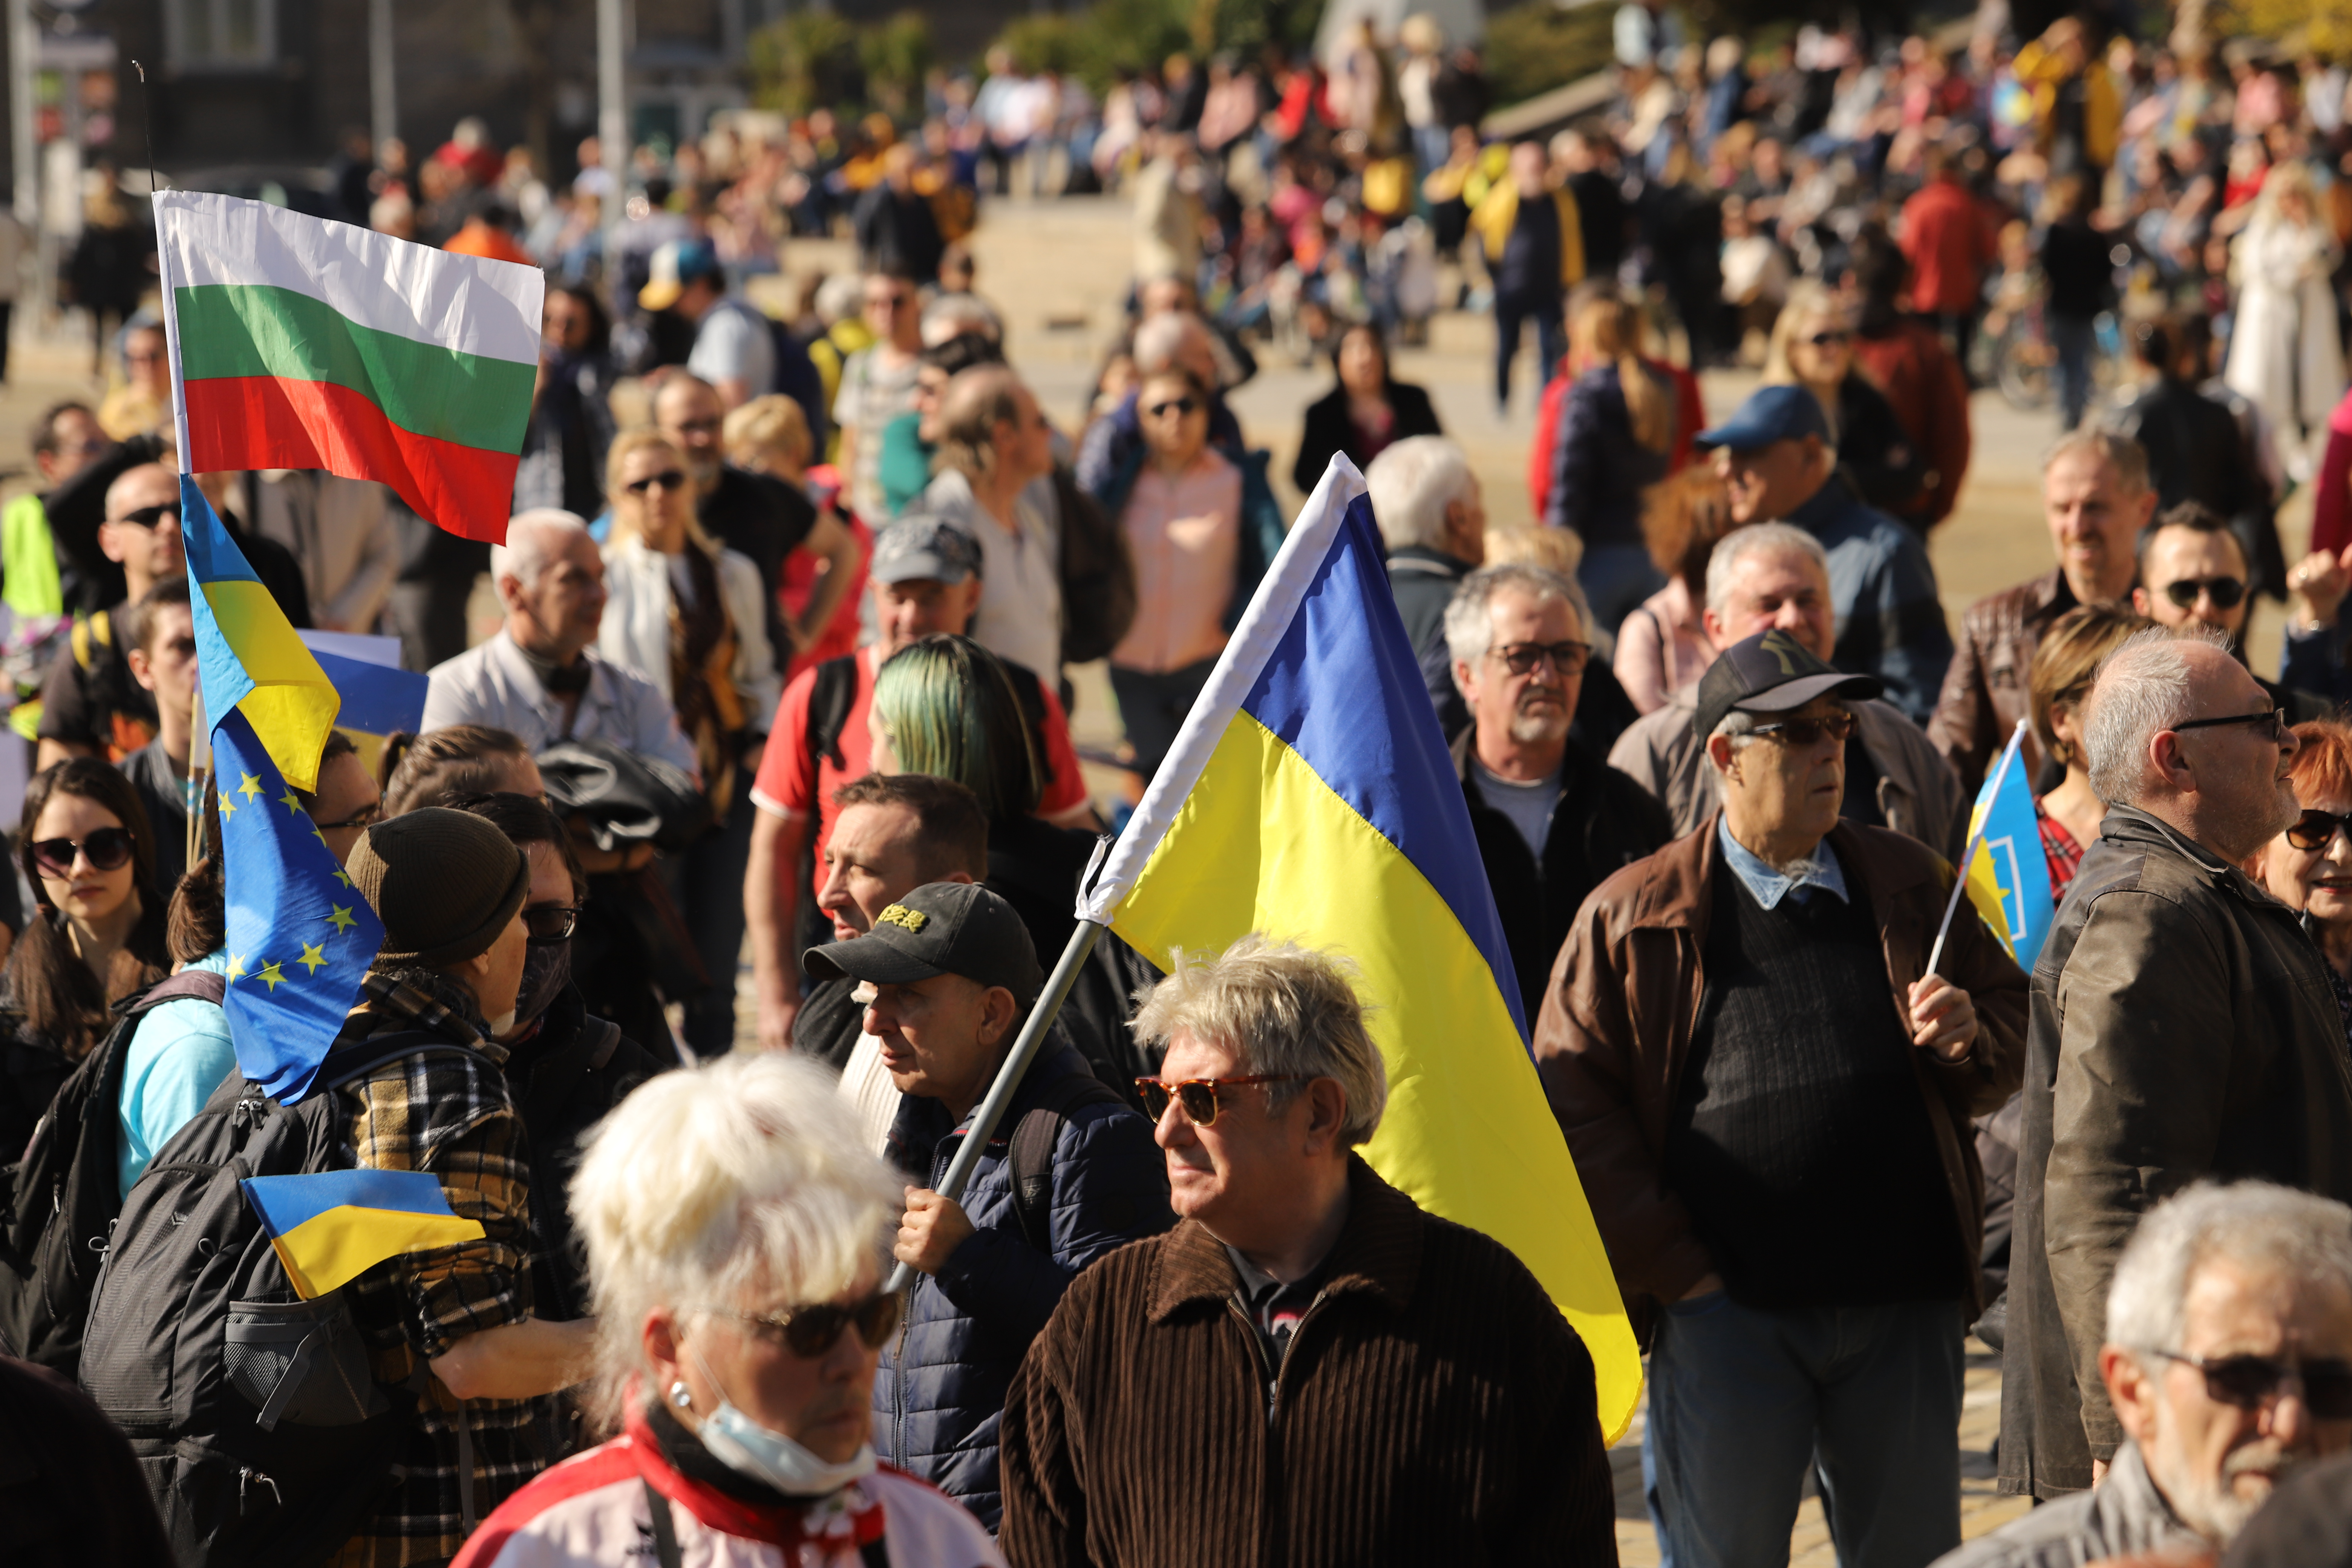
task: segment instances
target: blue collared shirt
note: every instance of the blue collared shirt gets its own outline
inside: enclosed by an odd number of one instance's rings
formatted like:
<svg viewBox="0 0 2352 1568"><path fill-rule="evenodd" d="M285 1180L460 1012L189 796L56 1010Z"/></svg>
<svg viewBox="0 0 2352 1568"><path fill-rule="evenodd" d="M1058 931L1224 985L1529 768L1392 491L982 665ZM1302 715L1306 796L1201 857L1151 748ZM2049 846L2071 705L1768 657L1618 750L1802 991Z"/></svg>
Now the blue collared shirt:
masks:
<svg viewBox="0 0 2352 1568"><path fill-rule="evenodd" d="M1727 865L1765 910L1769 911L1797 887L1808 885L1820 888L1843 902L1851 902L1840 864L1825 837L1809 860L1799 864L1790 874L1775 868L1737 842L1728 829L1727 817L1718 816L1718 837Z"/></svg>

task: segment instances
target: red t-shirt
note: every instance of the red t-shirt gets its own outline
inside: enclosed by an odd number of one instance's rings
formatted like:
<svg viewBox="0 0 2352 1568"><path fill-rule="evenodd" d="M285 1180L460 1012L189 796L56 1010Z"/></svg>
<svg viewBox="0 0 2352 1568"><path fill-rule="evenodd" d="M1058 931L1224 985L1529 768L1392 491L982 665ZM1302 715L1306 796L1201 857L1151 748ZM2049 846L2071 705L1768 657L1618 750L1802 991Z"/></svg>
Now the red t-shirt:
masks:
<svg viewBox="0 0 2352 1568"><path fill-rule="evenodd" d="M877 665L875 647L856 653L857 686L836 745L845 766L835 768L829 758L812 757L806 751L809 710L816 671L805 671L787 686L765 748L751 795L757 806L783 816L817 818L813 844L818 869L814 888L822 888L822 856L837 810L833 798L838 788L871 772L868 714ZM1048 776L1037 814L1056 818L1087 803L1087 794L1065 712L1053 688L1038 682L1045 704L1044 739Z"/></svg>

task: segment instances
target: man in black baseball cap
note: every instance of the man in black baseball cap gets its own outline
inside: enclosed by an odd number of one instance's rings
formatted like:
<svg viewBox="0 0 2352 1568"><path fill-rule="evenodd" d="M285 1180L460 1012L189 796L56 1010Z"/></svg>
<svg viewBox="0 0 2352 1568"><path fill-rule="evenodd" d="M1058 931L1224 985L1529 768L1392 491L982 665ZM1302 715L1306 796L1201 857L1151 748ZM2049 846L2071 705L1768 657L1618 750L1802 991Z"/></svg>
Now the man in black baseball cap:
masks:
<svg viewBox="0 0 2352 1568"><path fill-rule="evenodd" d="M1057 1026L1040 1046L959 1201L936 1191L1045 982L1026 925L1003 897L974 882L940 882L919 886L882 910L864 935L809 949L801 966L817 983L845 977L859 984L866 1024L902 1098L887 1152L910 1183L894 1254L917 1270L903 1335L883 1355L874 1386L878 1456L941 1488L995 1529L1000 1511L994 1426L1017 1364L1078 1270L1106 1251L1165 1229L1171 1222L1164 1165L1150 1123L1099 1081Z"/></svg>
<svg viewBox="0 0 2352 1568"><path fill-rule="evenodd" d="M1916 839L1840 817L1853 702L1877 695L1877 679L1837 671L1778 626L1731 644L1701 680L1694 721L1718 783L1723 809L1696 831L1612 877L1589 898L1557 963L1533 1043L1537 1060L1628 1300L1647 1300L1660 1325L1651 1357L1651 1430L1664 1537L1678 1558L1708 1556L1792 1510L1809 1457L1820 1454L1842 1551L1865 1540L1892 1560L1927 1563L1959 1543L1954 1469L1962 1367L1952 1324L1979 1311L1982 1198L1969 1165L1973 1117L1997 1109L2022 1079L2027 980L1972 906L1959 910L1932 973L1928 968L1952 869ZM1627 998L1700 997L1698 1006L1627 1009ZM1605 1129L1664 1126L1657 1144ZM1813 1411L1791 1423L1769 1412Z"/></svg>

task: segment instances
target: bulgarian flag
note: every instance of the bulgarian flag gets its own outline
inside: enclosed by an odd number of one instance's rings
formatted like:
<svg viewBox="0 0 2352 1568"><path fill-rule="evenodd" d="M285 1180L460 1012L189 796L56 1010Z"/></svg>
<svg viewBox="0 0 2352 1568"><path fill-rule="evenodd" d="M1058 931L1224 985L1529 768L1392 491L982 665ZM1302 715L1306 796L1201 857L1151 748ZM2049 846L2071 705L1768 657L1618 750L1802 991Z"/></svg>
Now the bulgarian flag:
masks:
<svg viewBox="0 0 2352 1568"><path fill-rule="evenodd" d="M449 531L472 539L502 542L539 362L544 278L536 268L446 252L262 203L205 193L165 191L153 198L184 472L311 468L390 485L415 511Z"/></svg>

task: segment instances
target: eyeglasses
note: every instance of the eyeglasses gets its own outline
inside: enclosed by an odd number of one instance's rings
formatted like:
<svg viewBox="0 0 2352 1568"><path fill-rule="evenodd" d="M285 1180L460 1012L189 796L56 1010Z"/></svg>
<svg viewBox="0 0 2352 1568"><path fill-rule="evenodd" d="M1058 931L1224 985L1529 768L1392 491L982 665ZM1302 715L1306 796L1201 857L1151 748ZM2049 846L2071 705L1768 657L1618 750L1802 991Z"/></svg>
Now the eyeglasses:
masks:
<svg viewBox="0 0 2352 1568"><path fill-rule="evenodd" d="M348 817L336 822L314 823L314 826L321 833L339 830L362 830L377 822L382 817L382 804L381 799L360 808Z"/></svg>
<svg viewBox="0 0 2352 1568"><path fill-rule="evenodd" d="M179 502L174 501L135 510L119 518L108 520L114 522L131 524L152 531L167 515L176 523L181 520L181 507Z"/></svg>
<svg viewBox="0 0 2352 1568"><path fill-rule="evenodd" d="M580 910L577 906L536 905L524 908L521 913L530 942L544 944L566 942L573 936Z"/></svg>
<svg viewBox="0 0 2352 1568"><path fill-rule="evenodd" d="M78 852L94 869L109 872L121 868L132 859L134 843L129 831L120 826L95 829L79 842L63 837L37 841L29 846L34 863L44 875L61 879L70 876Z"/></svg>
<svg viewBox="0 0 2352 1568"><path fill-rule="evenodd" d="M1307 1075L1275 1074L1210 1079L1196 1079L1168 1082L1153 1078L1139 1078L1134 1080L1148 1115L1156 1122L1163 1117L1171 1100L1181 1106L1187 1119L1199 1127L1213 1126L1221 1110L1218 1089L1226 1087L1248 1087L1276 1082L1298 1080Z"/></svg>
<svg viewBox="0 0 2352 1568"><path fill-rule="evenodd" d="M1495 658L1503 662L1512 675L1524 676L1533 673L1539 663L1549 661L1556 672L1564 678L1580 675L1588 664L1591 650L1590 644L1571 640L1549 644L1528 642L1504 645L1490 650Z"/></svg>
<svg viewBox="0 0 2352 1568"><path fill-rule="evenodd" d="M1180 416L1189 416L1201 406L1199 402L1190 397L1181 397L1151 405L1147 411L1153 418L1164 418L1172 413Z"/></svg>
<svg viewBox="0 0 2352 1568"><path fill-rule="evenodd" d="M2339 831L2352 830L2352 816L2339 815L2308 808L2298 820L2284 831L2290 846L2303 851L2315 852L2326 849Z"/></svg>
<svg viewBox="0 0 2352 1568"><path fill-rule="evenodd" d="M894 311L910 305L915 301L912 293L895 293L887 296L868 296L865 301L865 309L869 311L883 310Z"/></svg>
<svg viewBox="0 0 2352 1568"><path fill-rule="evenodd" d="M2193 608L2201 595L2210 597L2215 608L2224 611L2233 609L2243 600L2248 586L2242 579L2226 576L2206 579L2180 579L2166 584L2162 591L2174 605L2182 609Z"/></svg>
<svg viewBox="0 0 2352 1568"><path fill-rule="evenodd" d="M1796 747L1811 746L1827 738L1842 745L1852 736L1857 721L1850 711L1810 718L1791 719L1757 725L1749 733L1769 737L1782 743Z"/></svg>
<svg viewBox="0 0 2352 1568"><path fill-rule="evenodd" d="M667 492L676 492L685 488L688 476L680 469L668 469L642 479L627 482L624 488L631 494L642 496L657 487Z"/></svg>
<svg viewBox="0 0 2352 1568"><path fill-rule="evenodd" d="M761 1337L780 1341L793 1354L808 1361L825 1355L839 1340L845 1329L854 1327L866 1348L877 1351L887 1342L898 1323L902 1300L897 1292L881 1292L848 1306L830 1303L795 1306L776 1313L755 1313L718 1306L704 1306L699 1310L749 1323Z"/></svg>
<svg viewBox="0 0 2352 1568"><path fill-rule="evenodd" d="M1843 346L1851 341L1852 333L1842 329L1813 333L1803 340L1811 346L1818 348Z"/></svg>
<svg viewBox="0 0 2352 1568"><path fill-rule="evenodd" d="M2208 1396L2240 1409L2254 1410L2280 1394L2282 1384L2291 1378L2299 1385L2303 1401L2315 1417L2325 1420L2352 1419L2352 1363L2342 1360L2322 1360L2300 1363L2271 1357L2242 1355L2213 1359L2156 1349L2149 1353L2198 1369L2205 1378Z"/></svg>
<svg viewBox="0 0 2352 1568"><path fill-rule="evenodd" d="M723 428L722 420L717 416L680 421L675 427L682 433L716 434Z"/></svg>
<svg viewBox="0 0 2352 1568"><path fill-rule="evenodd" d="M2273 707L2257 712L2205 718L2182 721L2169 727L2176 732L2208 728L2244 724L2263 726L2263 733L2273 742L2284 741L2291 731L2281 710Z"/></svg>

